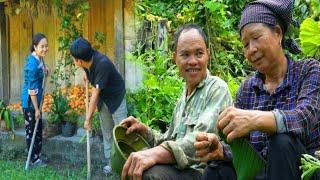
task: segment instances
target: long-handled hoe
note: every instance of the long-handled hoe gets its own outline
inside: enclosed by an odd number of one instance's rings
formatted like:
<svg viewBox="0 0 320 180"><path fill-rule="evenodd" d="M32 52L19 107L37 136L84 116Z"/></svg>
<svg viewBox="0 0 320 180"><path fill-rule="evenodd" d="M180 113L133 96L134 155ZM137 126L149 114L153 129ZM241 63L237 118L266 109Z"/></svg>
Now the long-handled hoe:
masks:
<svg viewBox="0 0 320 180"><path fill-rule="evenodd" d="M29 168L30 161L31 157L31 153L33 149L35 139L35 135L36 135L39 122L39 119L36 119L36 123L34 128L31 142L28 153L27 162L26 160L25 170L28 170ZM42 85L43 90L42 97L40 101L40 105L39 107L41 111L42 108L43 100L45 92L46 84L46 76L44 72L44 75Z"/></svg>
<svg viewBox="0 0 320 180"><path fill-rule="evenodd" d="M91 160L90 143L90 134L89 130L86 130L87 142L87 180L90 180L91 178ZM86 115L88 114L89 104L89 98L88 85L88 81L85 82L86 103L85 101L86 111Z"/></svg>

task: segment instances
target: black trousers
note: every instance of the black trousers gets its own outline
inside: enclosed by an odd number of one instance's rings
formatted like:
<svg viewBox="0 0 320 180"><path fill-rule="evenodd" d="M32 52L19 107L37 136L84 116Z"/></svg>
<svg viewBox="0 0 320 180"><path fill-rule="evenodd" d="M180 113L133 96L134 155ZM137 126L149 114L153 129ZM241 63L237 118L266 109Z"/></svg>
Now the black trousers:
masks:
<svg viewBox="0 0 320 180"><path fill-rule="evenodd" d="M175 167L176 166L170 165L163 165L159 164L152 167L144 172L143 175L142 179L145 180L190 180L200 180L202 175L200 172L194 169L190 169L180 170Z"/></svg>
<svg viewBox="0 0 320 180"><path fill-rule="evenodd" d="M35 127L36 120L35 119L35 110L30 108L24 108L23 111L25 122L26 139L27 147L28 152L30 147L30 146L34 129ZM40 119L36 133L35 139L31 155L31 162L34 162L40 158L42 146L42 119Z"/></svg>
<svg viewBox="0 0 320 180"><path fill-rule="evenodd" d="M207 165L204 171L202 179L205 180L236 180L237 178L235 170L232 164L232 162L220 161L213 161Z"/></svg>
<svg viewBox="0 0 320 180"><path fill-rule="evenodd" d="M278 135L271 136L269 140L268 155L268 159L267 164L263 172L256 176L256 180L301 180L301 171L299 168L301 160L301 154L307 153L306 149L299 139L290 135L286 134L276 134ZM235 176L231 176L233 172L230 167L230 164L226 166L226 164L222 164L219 166L211 167L208 165L204 173L203 179L209 180L210 179L224 179L229 180L233 179L237 180ZM319 170L313 175L312 180L320 180L320 172Z"/></svg>
<svg viewBox="0 0 320 180"><path fill-rule="evenodd" d="M268 159L265 172L261 174L265 174L263 179L272 180L277 180L279 179L284 180L288 179L293 180L300 180L302 172L299 168L301 164L301 155L308 153L305 147L297 137L292 136L288 134L276 134L278 135L271 136L269 141L268 154ZM312 178L312 180L316 180L319 179L319 171Z"/></svg>

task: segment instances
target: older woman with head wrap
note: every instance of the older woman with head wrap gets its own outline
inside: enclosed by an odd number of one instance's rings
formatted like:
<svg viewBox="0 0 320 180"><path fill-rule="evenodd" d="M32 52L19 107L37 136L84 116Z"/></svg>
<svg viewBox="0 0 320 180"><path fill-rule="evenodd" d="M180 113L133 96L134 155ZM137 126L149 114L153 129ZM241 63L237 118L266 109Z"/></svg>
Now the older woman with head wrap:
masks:
<svg viewBox="0 0 320 180"><path fill-rule="evenodd" d="M292 20L292 12L293 4L292 0L258 0L248 4L243 11L240 24L240 37L243 44L245 57L256 70L255 75L246 79L242 84L238 91L236 99L235 107L230 107L224 110L220 115L218 119L217 128L225 135L227 142L231 142L238 138L246 137L254 149L266 162L265 168L261 174L263 179L300 179L301 173L299 169L301 154L306 153L313 154L315 151L320 149L320 124L319 120L320 114L320 67L319 62L314 59L307 59L299 61L293 61L284 49L287 48L290 53L298 53L299 49L296 43L292 40L284 40L285 34ZM197 136L198 140L195 144L198 154L204 161L215 160L215 155L219 149L210 148L210 152L205 148L209 140L213 140L209 144L217 144L213 134L204 134L202 133ZM207 167L205 175L205 178L210 178L217 171L212 167ZM319 172L312 178L319 179ZM222 150L226 151L226 147Z"/></svg>

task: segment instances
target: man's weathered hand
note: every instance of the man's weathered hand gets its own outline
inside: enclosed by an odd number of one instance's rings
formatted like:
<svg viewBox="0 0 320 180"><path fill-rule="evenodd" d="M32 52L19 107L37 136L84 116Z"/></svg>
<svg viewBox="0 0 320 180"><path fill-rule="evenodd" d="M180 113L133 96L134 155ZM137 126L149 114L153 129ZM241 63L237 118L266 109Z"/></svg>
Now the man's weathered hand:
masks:
<svg viewBox="0 0 320 180"><path fill-rule="evenodd" d="M129 134L133 132L137 132L141 134L146 138L147 136L148 131L148 127L140 122L139 120L132 116L129 117L123 120L122 121L120 124L125 126L128 127L127 132L126 130L126 134Z"/></svg>
<svg viewBox="0 0 320 180"><path fill-rule="evenodd" d="M142 178L143 172L156 164L156 153L152 152L156 149L152 148L147 150L136 152L131 153L126 162L123 168L121 175L121 180L125 180L127 175L128 176L134 180L141 180Z"/></svg>
<svg viewBox="0 0 320 180"><path fill-rule="evenodd" d="M202 132L198 133L196 137L196 141L194 144L194 146L196 150L196 156L200 157L200 160L203 162L207 162L211 160L221 160L224 158L223 151L223 147L218 138L215 134L209 133Z"/></svg>

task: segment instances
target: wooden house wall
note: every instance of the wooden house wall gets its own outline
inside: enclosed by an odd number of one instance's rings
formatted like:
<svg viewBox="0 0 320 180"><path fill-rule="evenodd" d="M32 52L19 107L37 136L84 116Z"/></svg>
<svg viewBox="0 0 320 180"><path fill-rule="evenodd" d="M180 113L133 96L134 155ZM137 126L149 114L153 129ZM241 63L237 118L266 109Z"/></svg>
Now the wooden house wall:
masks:
<svg viewBox="0 0 320 180"><path fill-rule="evenodd" d="M45 59L46 62L51 70L52 72L59 57L58 52L59 23L58 19L54 13L47 15L43 15L32 18L27 14L22 12L22 13L15 15L7 15L8 23L7 27L8 35L9 61L10 75L9 79L10 89L10 102L18 101L20 97L23 78L23 69L25 58L29 53L29 47L32 40L32 36L38 32L42 32L48 37L49 51ZM115 8L119 8L117 0L95 0L90 2L90 10L86 18L83 26L84 30L84 37L88 38L93 43L95 32L103 32L106 36L106 42L99 50L109 56L112 60L116 59L115 47L118 40L116 38L117 32L115 32L115 26L117 25L115 21ZM48 91L52 90L52 85L49 84Z"/></svg>

